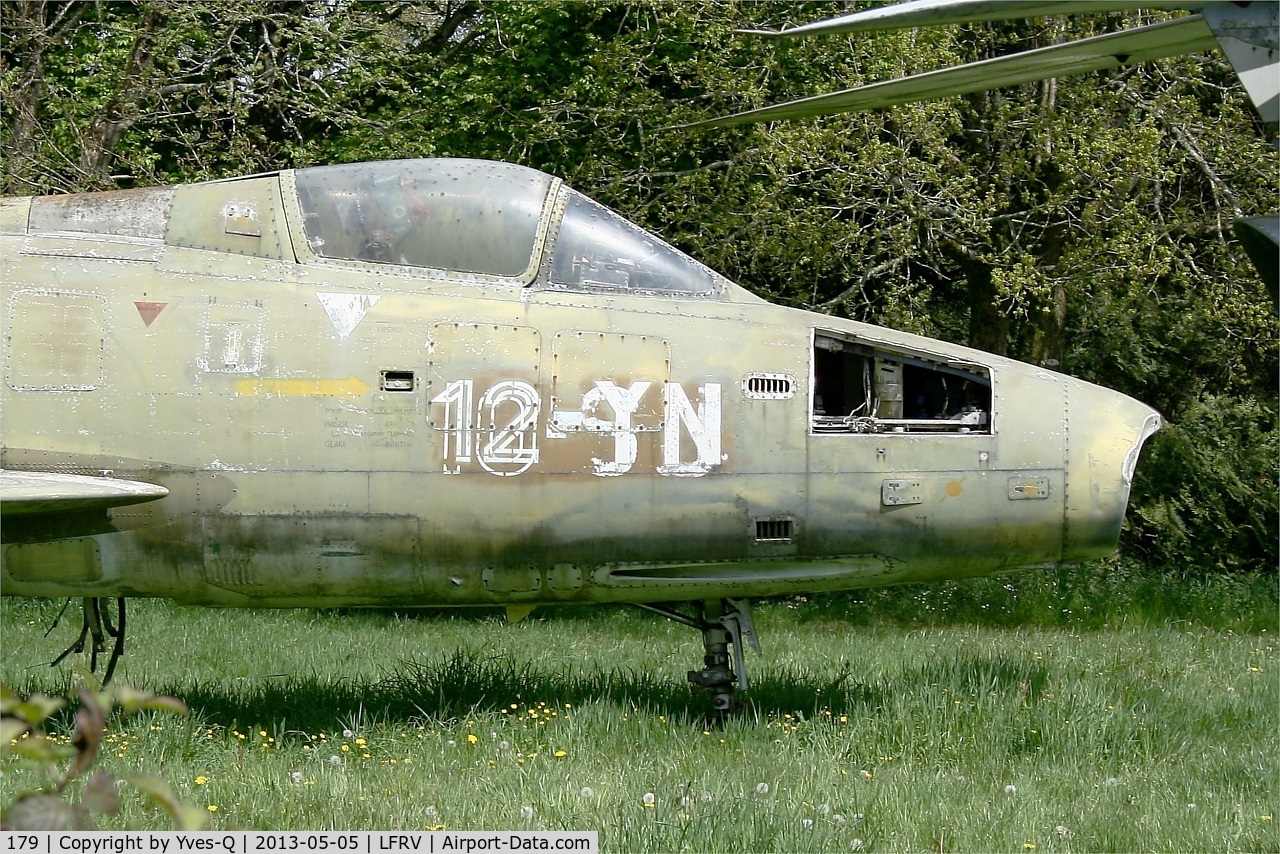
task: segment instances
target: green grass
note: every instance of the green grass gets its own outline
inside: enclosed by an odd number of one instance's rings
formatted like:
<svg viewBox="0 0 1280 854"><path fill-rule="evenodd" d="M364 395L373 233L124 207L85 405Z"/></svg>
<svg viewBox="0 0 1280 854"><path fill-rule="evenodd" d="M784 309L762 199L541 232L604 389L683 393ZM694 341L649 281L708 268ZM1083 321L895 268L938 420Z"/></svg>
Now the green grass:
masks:
<svg viewBox="0 0 1280 854"><path fill-rule="evenodd" d="M684 684L684 672L700 663L701 645L694 631L628 608L549 609L513 626L494 614L199 610L151 600L133 604L129 646L117 680L188 701L191 718L141 717L112 724L102 765L120 776L141 770L163 775L184 800L212 809L213 828L466 829L595 829L605 851L1280 851L1280 689L1274 576L1189 582L1100 567L1070 579L1057 573L759 604L755 612L766 655L755 657L747 708L729 720L716 720ZM66 669L46 666L75 633L69 624L42 638L61 602L6 599L0 603L1 679L22 691L66 692L72 683ZM114 826L166 827L160 812L127 797ZM0 781L0 803L41 782L34 771L11 768Z"/></svg>

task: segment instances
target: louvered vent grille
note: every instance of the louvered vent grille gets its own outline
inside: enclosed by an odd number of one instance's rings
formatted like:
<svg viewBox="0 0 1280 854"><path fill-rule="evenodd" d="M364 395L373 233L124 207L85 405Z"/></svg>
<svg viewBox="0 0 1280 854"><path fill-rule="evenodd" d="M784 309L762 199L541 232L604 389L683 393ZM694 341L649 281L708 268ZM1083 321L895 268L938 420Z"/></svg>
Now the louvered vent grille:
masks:
<svg viewBox="0 0 1280 854"><path fill-rule="evenodd" d="M772 400L794 398L796 391L796 381L793 376L779 373L751 373L742 382L743 394L750 399Z"/></svg>
<svg viewBox="0 0 1280 854"><path fill-rule="evenodd" d="M792 540L793 534L793 522L789 519L757 519L756 524L756 541L761 542L788 542Z"/></svg>

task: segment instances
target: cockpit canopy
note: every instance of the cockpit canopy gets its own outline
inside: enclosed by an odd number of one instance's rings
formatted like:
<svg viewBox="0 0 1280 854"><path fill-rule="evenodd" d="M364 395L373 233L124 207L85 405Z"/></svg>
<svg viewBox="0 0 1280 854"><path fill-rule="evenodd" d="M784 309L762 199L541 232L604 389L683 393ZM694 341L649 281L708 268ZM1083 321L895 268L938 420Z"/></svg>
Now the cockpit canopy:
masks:
<svg viewBox="0 0 1280 854"><path fill-rule="evenodd" d="M405 266L568 290L653 292L690 295L709 294L722 289L724 279L660 239L541 171L507 163L467 159L422 159L305 168L293 172L308 246L318 258Z"/></svg>
<svg viewBox="0 0 1280 854"><path fill-rule="evenodd" d="M554 179L542 173L507 163L445 159L377 162L298 169L294 175L303 214L307 243L316 255L323 258L384 263L519 278L532 267L539 226Z"/></svg>

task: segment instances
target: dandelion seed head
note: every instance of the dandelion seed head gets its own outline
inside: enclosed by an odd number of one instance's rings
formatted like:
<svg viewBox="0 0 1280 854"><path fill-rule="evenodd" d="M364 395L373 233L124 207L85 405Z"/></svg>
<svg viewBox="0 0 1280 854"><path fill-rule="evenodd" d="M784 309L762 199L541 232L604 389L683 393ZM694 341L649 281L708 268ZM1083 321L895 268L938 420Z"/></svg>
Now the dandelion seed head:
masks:
<svg viewBox="0 0 1280 854"><path fill-rule="evenodd" d="M832 823L838 827L843 826L846 822L845 816L839 813L832 814Z"/></svg>
<svg viewBox="0 0 1280 854"><path fill-rule="evenodd" d="M526 805L521 807L520 813L522 820L529 821L533 818L534 812L533 807Z"/></svg>
<svg viewBox="0 0 1280 854"><path fill-rule="evenodd" d="M583 787L580 791L580 796L585 799L589 799L594 797L594 792L592 788L588 786L589 787Z"/></svg>
<svg viewBox="0 0 1280 854"><path fill-rule="evenodd" d="M822 815L827 815L831 813L831 808L829 804L823 803L817 807L818 813Z"/></svg>
<svg viewBox="0 0 1280 854"><path fill-rule="evenodd" d="M1016 786L1012 784L1004 786L1004 792L1011 795L1016 794L1017 790Z"/></svg>
<svg viewBox="0 0 1280 854"><path fill-rule="evenodd" d="M1186 804L1186 809L1190 811L1197 809L1197 804L1193 802Z"/></svg>
<svg viewBox="0 0 1280 854"><path fill-rule="evenodd" d="M1058 825L1055 829L1055 831L1060 838L1065 839L1071 839L1075 833L1065 826L1063 825Z"/></svg>
<svg viewBox="0 0 1280 854"><path fill-rule="evenodd" d="M354 736L354 732L349 729L343 729L343 736L346 738L350 738Z"/></svg>
<svg viewBox="0 0 1280 854"><path fill-rule="evenodd" d="M290 779L295 783L301 783L303 778L303 774L299 771L295 771L290 773Z"/></svg>
<svg viewBox="0 0 1280 854"><path fill-rule="evenodd" d="M509 742L504 740L499 743L499 748L504 751L510 749L510 745Z"/></svg>
<svg viewBox="0 0 1280 854"><path fill-rule="evenodd" d="M865 845L864 841L860 838L854 838L850 843L850 850L856 852L864 850Z"/></svg>
<svg viewBox="0 0 1280 854"><path fill-rule="evenodd" d="M329 764L336 766L342 764L342 758L335 754L334 754L329 757Z"/></svg>
<svg viewBox="0 0 1280 854"><path fill-rule="evenodd" d="M762 795L768 794L770 790L769 784L766 782L762 782L757 784L755 788L756 793Z"/></svg>
<svg viewBox="0 0 1280 854"><path fill-rule="evenodd" d="M438 808L434 805L428 805L424 811L425 815L429 818L434 818L438 817Z"/></svg>
<svg viewBox="0 0 1280 854"><path fill-rule="evenodd" d="M455 747L457 743L456 740L451 739L447 741L447 746L451 747Z"/></svg>
<svg viewBox="0 0 1280 854"><path fill-rule="evenodd" d="M647 808L653 808L656 802L656 798L655 794L651 792L648 792L643 795L642 800L643 805Z"/></svg>

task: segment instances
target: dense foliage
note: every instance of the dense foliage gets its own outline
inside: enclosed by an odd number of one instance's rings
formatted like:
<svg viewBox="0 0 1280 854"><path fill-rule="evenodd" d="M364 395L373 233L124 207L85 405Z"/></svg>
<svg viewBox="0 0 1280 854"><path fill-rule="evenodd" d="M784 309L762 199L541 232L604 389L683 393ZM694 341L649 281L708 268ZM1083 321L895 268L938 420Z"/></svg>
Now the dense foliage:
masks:
<svg viewBox="0 0 1280 854"><path fill-rule="evenodd" d="M1280 557L1277 541L1277 311L1229 232L1233 217L1276 207L1277 158L1222 56L1197 56L853 116L710 131L673 130L671 125L890 76L1115 29L1146 16L1114 14L767 43L734 33L734 27L801 23L844 11L843 3L700 3L422 2L163 2L136 3L18 2L0 4L3 193L47 193L186 181L319 163L440 155L504 158L558 174L743 284L776 300L966 343L1072 373L1129 393L1161 409L1171 424L1151 442L1136 488L1125 548L1149 561L1187 572L1274 570Z"/></svg>

